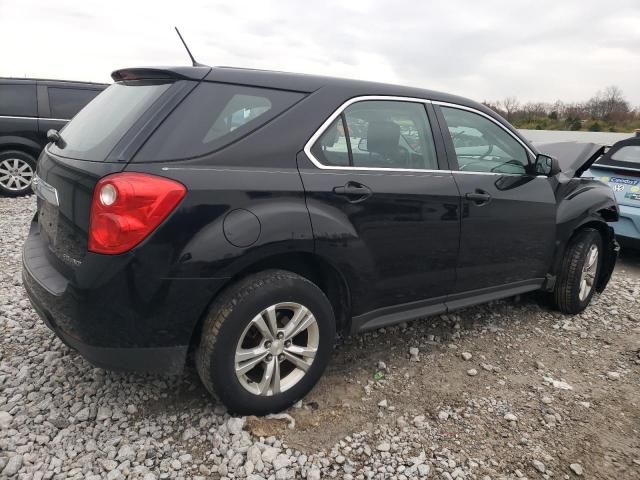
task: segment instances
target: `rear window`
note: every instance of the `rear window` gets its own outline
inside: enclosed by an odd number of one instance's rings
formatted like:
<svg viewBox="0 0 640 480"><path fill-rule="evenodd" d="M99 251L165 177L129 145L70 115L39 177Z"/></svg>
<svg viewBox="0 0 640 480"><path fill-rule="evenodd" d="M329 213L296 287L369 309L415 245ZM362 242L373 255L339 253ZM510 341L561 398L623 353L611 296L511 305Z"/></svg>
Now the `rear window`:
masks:
<svg viewBox="0 0 640 480"><path fill-rule="evenodd" d="M83 89L48 87L48 94L51 113L51 117L61 119L70 119L76 115L80 110L99 94L100 90L88 89Z"/></svg>
<svg viewBox="0 0 640 480"><path fill-rule="evenodd" d="M207 82L203 82L174 110L145 144L133 160L138 162L171 160L194 157L215 151L235 141L262 126L302 98L303 94L295 92Z"/></svg>
<svg viewBox="0 0 640 480"><path fill-rule="evenodd" d="M36 88L35 84L0 84L0 115L11 116L22 116L33 117L37 116L37 111Z"/></svg>
<svg viewBox="0 0 640 480"><path fill-rule="evenodd" d="M611 159L615 161L623 162L627 162L637 164L640 168L640 145L632 145L630 146L625 146L621 148L611 155Z"/></svg>
<svg viewBox="0 0 640 480"><path fill-rule="evenodd" d="M49 147L53 154L83 160L103 161L122 137L150 106L171 86L171 82L130 81L112 84L76 115L60 133L66 144L63 149L53 144Z"/></svg>

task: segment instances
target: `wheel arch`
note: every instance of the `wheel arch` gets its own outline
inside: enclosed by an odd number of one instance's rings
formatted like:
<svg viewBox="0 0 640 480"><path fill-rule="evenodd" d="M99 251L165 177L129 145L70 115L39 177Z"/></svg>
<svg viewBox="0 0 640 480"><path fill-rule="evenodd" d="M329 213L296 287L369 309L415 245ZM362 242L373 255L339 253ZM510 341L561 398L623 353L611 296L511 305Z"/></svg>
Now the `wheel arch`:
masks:
<svg viewBox="0 0 640 480"><path fill-rule="evenodd" d="M619 247L615 239L615 235L612 227L607 224L607 219L612 217L610 212L602 214L600 211L598 216L593 216L585 219L569 231L565 239L560 241L560 248L557 249L550 275L553 280L547 289L552 289L555 284L555 279L560 272L563 259L566 254L567 249L577 234L586 229L593 229L599 232L602 239L603 251L603 262L596 285L596 291L600 293L604 290L610 278L616 263Z"/></svg>
<svg viewBox="0 0 640 480"><path fill-rule="evenodd" d="M308 252L286 252L272 255L254 262L235 272L213 297L201 315L193 330L190 343L190 348L194 348L198 344L203 323L213 302L225 290L229 288L247 276L261 271L275 269L293 272L309 280L318 286L328 298L333 308L336 322L336 332L345 332L349 330L351 318L351 294L346 279L340 270L328 260L316 254Z"/></svg>
<svg viewBox="0 0 640 480"><path fill-rule="evenodd" d="M37 161L37 160L42 148L37 142L24 138L13 136L0 136L0 153L13 150L17 150L30 155Z"/></svg>

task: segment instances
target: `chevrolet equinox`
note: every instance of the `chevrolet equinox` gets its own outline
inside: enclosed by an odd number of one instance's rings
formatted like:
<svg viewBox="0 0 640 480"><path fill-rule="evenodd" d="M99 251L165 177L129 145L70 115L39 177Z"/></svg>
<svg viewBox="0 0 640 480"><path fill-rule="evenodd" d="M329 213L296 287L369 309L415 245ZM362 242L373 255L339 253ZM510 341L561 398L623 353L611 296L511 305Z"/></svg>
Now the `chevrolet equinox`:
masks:
<svg viewBox="0 0 640 480"><path fill-rule="evenodd" d="M181 371L191 348L204 386L234 412L260 414L282 410L304 396L318 380L328 362L336 333L355 333L536 290L545 290L561 313L578 314L606 287L619 250L608 223L619 217L614 194L604 183L580 176L603 151L592 144L558 144L541 153L497 114L477 102L435 91L351 80L245 69L196 67L122 69L111 74L115 83L97 96L59 132L50 132L51 141L40 156L34 181L38 209L23 250L23 282L35 310L63 342L99 367L172 373Z"/></svg>

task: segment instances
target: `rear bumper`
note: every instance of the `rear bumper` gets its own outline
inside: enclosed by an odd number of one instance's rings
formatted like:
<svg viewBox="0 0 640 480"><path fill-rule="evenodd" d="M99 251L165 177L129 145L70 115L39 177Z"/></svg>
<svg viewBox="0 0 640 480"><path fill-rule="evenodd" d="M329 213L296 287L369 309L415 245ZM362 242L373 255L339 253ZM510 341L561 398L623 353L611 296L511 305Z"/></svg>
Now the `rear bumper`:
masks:
<svg viewBox="0 0 640 480"><path fill-rule="evenodd" d="M66 277L56 269L49 259L50 252L40 236L38 225L34 221L23 250L23 284L33 307L51 330L67 345L98 367L117 370L156 372L174 374L182 370L194 330L212 298L223 283L223 279L177 279L157 278L132 256L108 256L89 254L73 274Z"/></svg>
<svg viewBox="0 0 640 480"><path fill-rule="evenodd" d="M188 351L188 346L138 348L134 347L119 348L115 347L100 347L87 344L69 335L58 327L56 322L51 313L40 302L33 289L32 278L27 270L23 270L23 280L27 294L34 308L43 321L61 340L64 344L81 354L84 358L97 367L112 370L150 372L169 374L177 374L182 371Z"/></svg>

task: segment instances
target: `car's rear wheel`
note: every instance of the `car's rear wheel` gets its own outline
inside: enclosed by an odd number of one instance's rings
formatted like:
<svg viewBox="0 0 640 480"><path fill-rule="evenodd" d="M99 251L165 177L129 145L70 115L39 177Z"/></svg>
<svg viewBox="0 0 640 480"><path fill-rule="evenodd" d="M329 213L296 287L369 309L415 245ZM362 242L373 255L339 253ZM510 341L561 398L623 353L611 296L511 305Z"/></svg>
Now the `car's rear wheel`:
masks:
<svg viewBox="0 0 640 480"><path fill-rule="evenodd" d="M231 412L242 414L265 414L283 410L305 395L316 384L328 362L335 337L335 322L332 307L324 293L314 284L303 277L287 271L269 270L247 277L225 291L213 304L202 328L201 341L196 353L197 370L207 390L222 401Z"/></svg>
<svg viewBox="0 0 640 480"><path fill-rule="evenodd" d="M594 294L602 263L602 256L603 244L601 235L597 230L589 228L580 231L574 236L567 248L560 273L555 286L554 297L557 308L564 313L575 314L585 310Z"/></svg>
<svg viewBox="0 0 640 480"><path fill-rule="evenodd" d="M0 152L0 193L10 196L18 196L27 194L31 192L31 184L35 173L36 163L36 159L30 155L24 152L16 150L11 150Z"/></svg>

